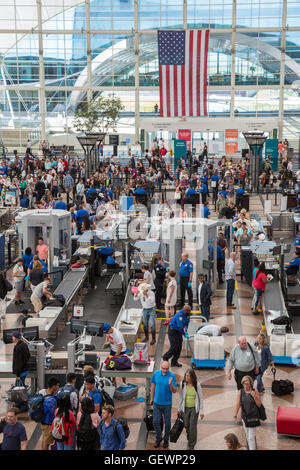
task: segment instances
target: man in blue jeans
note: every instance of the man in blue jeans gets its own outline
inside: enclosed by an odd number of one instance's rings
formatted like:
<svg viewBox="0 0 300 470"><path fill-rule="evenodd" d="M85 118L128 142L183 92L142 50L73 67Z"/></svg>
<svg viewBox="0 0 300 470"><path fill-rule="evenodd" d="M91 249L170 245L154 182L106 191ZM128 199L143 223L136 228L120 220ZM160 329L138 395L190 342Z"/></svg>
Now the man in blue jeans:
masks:
<svg viewBox="0 0 300 470"><path fill-rule="evenodd" d="M232 302L234 292L235 288L236 273L235 270L235 260L236 256L235 252L230 253L230 258L226 261L225 266L225 274L227 286L227 307L236 308Z"/></svg>
<svg viewBox="0 0 300 470"><path fill-rule="evenodd" d="M172 395L172 393L176 393L177 389L176 377L173 373L169 371L169 364L167 361L163 361L161 365L161 370L155 371L152 377L152 383L151 404L153 404L153 423L156 434L156 441L154 445L155 449L159 447L162 440L163 440L163 448L168 448L169 444L169 437L171 425ZM162 439L161 418L163 414L165 430L164 436Z"/></svg>

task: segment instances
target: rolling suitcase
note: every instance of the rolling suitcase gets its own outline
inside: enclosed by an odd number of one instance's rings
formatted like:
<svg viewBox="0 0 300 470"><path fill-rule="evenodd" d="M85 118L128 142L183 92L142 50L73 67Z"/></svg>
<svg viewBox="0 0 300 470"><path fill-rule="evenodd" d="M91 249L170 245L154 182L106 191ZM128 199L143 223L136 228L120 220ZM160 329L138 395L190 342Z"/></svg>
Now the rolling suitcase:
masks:
<svg viewBox="0 0 300 470"><path fill-rule="evenodd" d="M146 424L147 431L150 432L155 432L155 431L153 423L153 406L151 406L147 409L146 414L144 420ZM163 416L161 416L161 430L163 430Z"/></svg>
<svg viewBox="0 0 300 470"><path fill-rule="evenodd" d="M273 372L274 377L274 381L272 383L272 391L275 395L279 396L289 394L293 392L294 392L294 383L288 379L284 380L275 380L275 376L276 372Z"/></svg>
<svg viewBox="0 0 300 470"><path fill-rule="evenodd" d="M8 401L21 404L25 402L27 402L28 398L26 386L25 388L22 383L17 380L16 381L14 386L13 386L7 391Z"/></svg>
<svg viewBox="0 0 300 470"><path fill-rule="evenodd" d="M29 203L28 199L20 199L20 207L27 209L29 205Z"/></svg>

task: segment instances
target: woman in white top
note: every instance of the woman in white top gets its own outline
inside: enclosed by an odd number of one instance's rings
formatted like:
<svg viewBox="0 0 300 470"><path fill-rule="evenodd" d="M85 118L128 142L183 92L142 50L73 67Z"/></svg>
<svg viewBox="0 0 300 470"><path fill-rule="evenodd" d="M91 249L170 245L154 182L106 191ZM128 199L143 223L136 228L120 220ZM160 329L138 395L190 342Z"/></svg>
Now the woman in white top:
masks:
<svg viewBox="0 0 300 470"><path fill-rule="evenodd" d="M163 324L167 325L170 321L170 315L174 316L175 311L175 307L177 300L177 288L176 275L175 271L169 271L169 280L167 288L166 296L165 309L166 320Z"/></svg>

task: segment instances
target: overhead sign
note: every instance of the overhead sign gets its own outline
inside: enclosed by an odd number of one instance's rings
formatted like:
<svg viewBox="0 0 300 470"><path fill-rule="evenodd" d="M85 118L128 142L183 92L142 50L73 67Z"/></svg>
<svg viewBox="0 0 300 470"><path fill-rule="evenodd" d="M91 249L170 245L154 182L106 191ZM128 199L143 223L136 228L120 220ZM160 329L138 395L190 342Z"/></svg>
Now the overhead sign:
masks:
<svg viewBox="0 0 300 470"><path fill-rule="evenodd" d="M191 150L191 147L192 133L190 129L179 129L178 132L178 138L181 139L185 139L187 143L187 149L190 150Z"/></svg>
<svg viewBox="0 0 300 470"><path fill-rule="evenodd" d="M267 139L265 143L265 157L266 159L268 155L270 155L272 164L272 170L274 171L278 171L278 139Z"/></svg>
<svg viewBox="0 0 300 470"><path fill-rule="evenodd" d="M113 156L114 152L114 146L112 145L103 145L103 157L109 157Z"/></svg>
<svg viewBox="0 0 300 470"><path fill-rule="evenodd" d="M128 151L127 146L123 146L119 145L117 150L118 156L119 157L124 157L128 156Z"/></svg>
<svg viewBox="0 0 300 470"><path fill-rule="evenodd" d="M238 130L236 129L226 129L225 132L225 153L228 154L226 155L235 153L238 149Z"/></svg>
<svg viewBox="0 0 300 470"><path fill-rule="evenodd" d="M141 152L141 146L139 145L132 145L131 148L131 155L137 157L141 157L142 153Z"/></svg>

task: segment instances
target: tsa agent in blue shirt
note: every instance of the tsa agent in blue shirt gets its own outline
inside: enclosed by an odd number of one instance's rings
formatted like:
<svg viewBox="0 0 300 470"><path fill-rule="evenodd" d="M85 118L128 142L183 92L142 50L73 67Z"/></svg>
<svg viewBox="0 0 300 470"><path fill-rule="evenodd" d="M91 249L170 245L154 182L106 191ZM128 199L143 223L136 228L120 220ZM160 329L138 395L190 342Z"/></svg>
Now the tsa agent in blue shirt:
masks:
<svg viewBox="0 0 300 470"><path fill-rule="evenodd" d="M224 253L220 245L218 243L217 245L217 266L218 278L219 284L222 284L224 282L223 279L223 275L224 257Z"/></svg>
<svg viewBox="0 0 300 470"><path fill-rule="evenodd" d="M219 194L223 195L225 199L226 199L228 192L224 189L220 191Z"/></svg>
<svg viewBox="0 0 300 470"><path fill-rule="evenodd" d="M42 271L45 273L43 274L48 274L48 269L46 264L44 260L38 259L38 260L42 265ZM34 260L33 259L30 263L29 267L30 271L33 267Z"/></svg>
<svg viewBox="0 0 300 470"><path fill-rule="evenodd" d="M159 447L162 440L161 418L163 415L164 427L165 425L163 447L167 449L168 445L171 423L172 397L172 393L176 393L177 388L176 377L173 373L169 371L169 363L164 360L161 365L161 370L155 371L151 380L152 384L151 403L153 403L153 424L156 435L156 441L154 445L155 449Z"/></svg>
<svg viewBox="0 0 300 470"><path fill-rule="evenodd" d="M97 194L97 190L94 188L89 188L87 191L87 197L89 197L93 194Z"/></svg>
<svg viewBox="0 0 300 470"><path fill-rule="evenodd" d="M67 209L67 207L65 203L61 200L60 200L57 202L56 203L54 207L54 209L65 210Z"/></svg>
<svg viewBox="0 0 300 470"><path fill-rule="evenodd" d="M181 367L182 365L178 363L182 348L183 336L187 336L187 331L190 319L191 307L186 304L180 311L176 313L169 324L168 334L170 345L170 349L163 356L163 360L168 361L171 357L171 367Z"/></svg>
<svg viewBox="0 0 300 470"><path fill-rule="evenodd" d="M75 218L79 225L82 225L83 221L83 215L85 215L89 216L89 214L86 210L81 207L83 206L80 206L80 207L76 214Z"/></svg>
<svg viewBox="0 0 300 470"><path fill-rule="evenodd" d="M141 187L140 187L136 189L135 188L134 195L145 195L147 194L145 189Z"/></svg>
<svg viewBox="0 0 300 470"><path fill-rule="evenodd" d="M202 210L202 217L205 218L209 218L209 217L211 214L208 206L208 202L207 201L204 205L203 209Z"/></svg>
<svg viewBox="0 0 300 470"><path fill-rule="evenodd" d="M188 254L183 252L182 257L182 261L179 267L179 277L177 282L180 284L181 298L180 306L182 308L185 302L185 292L187 289L188 297L189 301L188 302L192 309L193 303L193 295L191 287L192 280L193 274L193 266L192 262L188 258Z"/></svg>
<svg viewBox="0 0 300 470"><path fill-rule="evenodd" d="M207 186L202 180L199 192L202 194L202 203L204 204L206 202L207 196Z"/></svg>
<svg viewBox="0 0 300 470"><path fill-rule="evenodd" d="M300 250L298 253L297 249L294 254L294 258L290 261L288 265L284 266L288 269L286 269L286 274L289 275L295 275L299 271L300 263Z"/></svg>
<svg viewBox="0 0 300 470"><path fill-rule="evenodd" d="M116 265L116 261L115 260L112 256L108 256L106 260L106 264L111 265Z"/></svg>
<svg viewBox="0 0 300 470"><path fill-rule="evenodd" d="M195 187L189 187L186 191L186 196L189 197L194 194L196 194L196 192L194 188Z"/></svg>

